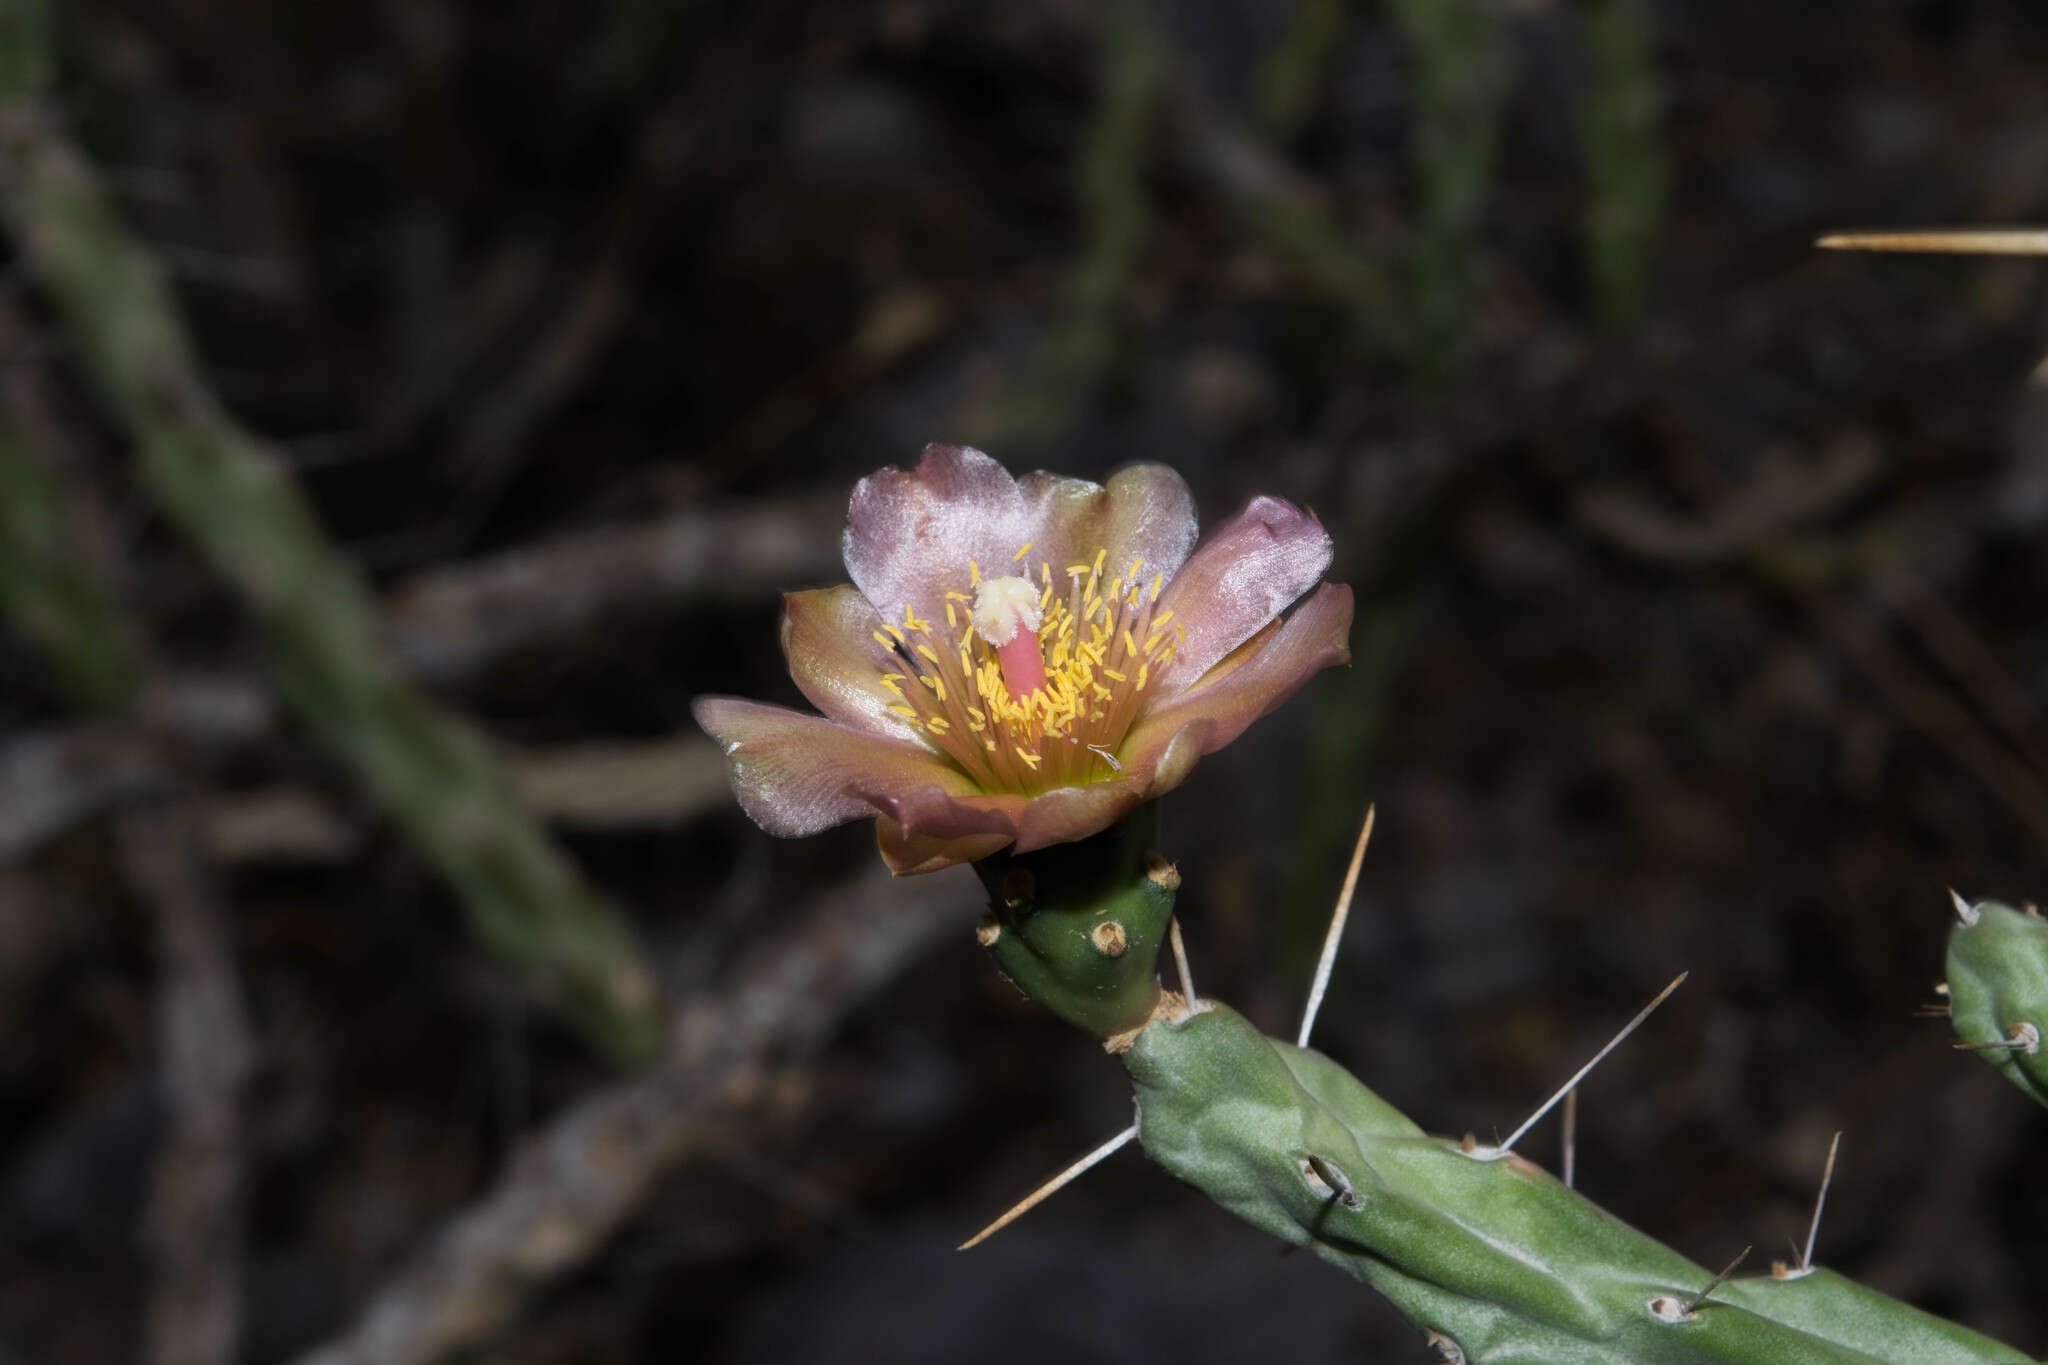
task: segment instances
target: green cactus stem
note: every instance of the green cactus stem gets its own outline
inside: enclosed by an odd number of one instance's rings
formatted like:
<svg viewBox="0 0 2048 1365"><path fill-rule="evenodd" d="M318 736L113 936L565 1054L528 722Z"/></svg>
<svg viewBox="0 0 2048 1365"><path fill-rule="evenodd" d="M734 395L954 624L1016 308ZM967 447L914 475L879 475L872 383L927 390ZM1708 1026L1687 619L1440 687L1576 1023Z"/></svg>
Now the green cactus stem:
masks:
<svg viewBox="0 0 2048 1365"><path fill-rule="evenodd" d="M1148 803L1121 823L1088 839L1022 855L999 854L974 864L990 895L990 914L979 935L1005 974L1029 995L1067 1021L1106 1040L1144 1026L1160 996L1156 962L1171 919L1179 872L1151 847L1156 828L1155 808Z"/></svg>
<svg viewBox="0 0 2048 1365"><path fill-rule="evenodd" d="M1957 922L1950 933L1946 968L1951 1020L1960 1047L1971 1051L2036 1101L2048 1106L2048 1054L2043 1053L2043 1036L2048 1033L2048 921L2031 905L2023 911L1998 902L1967 903L1956 897Z"/></svg>
<svg viewBox="0 0 2048 1365"><path fill-rule="evenodd" d="M1163 1009L1124 1052L1140 1111L1139 1139L1149 1156L1249 1222L1348 1271L1386 1295L1435 1345L1442 1359L1491 1365L1603 1365L1607 1362L1894 1362L1898 1365L2020 1361L2021 1353L1819 1269L1797 1269L1716 1284L1708 1271L1606 1213L1521 1156L1430 1136L1328 1058L1265 1036L1230 1008L1210 1003L1194 1013Z"/></svg>

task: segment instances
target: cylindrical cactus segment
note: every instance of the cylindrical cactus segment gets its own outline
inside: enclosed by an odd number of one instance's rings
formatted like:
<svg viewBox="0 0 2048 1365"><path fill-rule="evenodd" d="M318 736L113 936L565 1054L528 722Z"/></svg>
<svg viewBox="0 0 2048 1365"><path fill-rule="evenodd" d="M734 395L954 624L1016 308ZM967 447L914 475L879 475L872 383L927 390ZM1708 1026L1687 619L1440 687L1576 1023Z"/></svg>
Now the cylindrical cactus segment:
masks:
<svg viewBox="0 0 2048 1365"><path fill-rule="evenodd" d="M1426 1136L1412 1122L1323 1055L1266 1037L1228 1007L1212 1004L1201 1014L1154 1020L1123 1054L1136 1088L1142 1145L1154 1159L1248 1221L1347 1270L1385 1294L1449 1358L1477 1365L1633 1362L1893 1362L1914 1365L2022 1360L2010 1348L1820 1271L1726 1282L1699 1300L1711 1273L1609 1215L1519 1155L1466 1152L1458 1142Z"/></svg>
<svg viewBox="0 0 2048 1365"><path fill-rule="evenodd" d="M2044 1038L2048 1038L2048 920L2031 906L2022 911L1997 902L1968 903L1957 900L1957 921L1950 934L1946 967L1952 1026L1961 1046L1972 1051L2036 1101L2048 1106L2048 1053L2043 1050Z"/></svg>
<svg viewBox="0 0 2048 1365"><path fill-rule="evenodd" d="M1091 838L1022 855L999 854L973 864L989 892L991 915L980 936L1004 972L1026 993L1064 1019L1105 1039L1143 1026L1159 996L1157 959L1171 916L1179 874L1151 848L1157 820L1148 804L1124 821Z"/></svg>

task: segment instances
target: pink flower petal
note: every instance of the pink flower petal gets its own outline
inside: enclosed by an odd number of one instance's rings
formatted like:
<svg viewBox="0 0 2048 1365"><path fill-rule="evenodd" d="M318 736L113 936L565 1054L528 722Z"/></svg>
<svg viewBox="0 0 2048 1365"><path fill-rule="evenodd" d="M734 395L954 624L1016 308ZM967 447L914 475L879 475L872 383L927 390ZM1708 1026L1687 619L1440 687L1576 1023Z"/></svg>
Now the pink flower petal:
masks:
<svg viewBox="0 0 2048 1365"><path fill-rule="evenodd" d="M843 545L846 566L855 584L882 615L900 624L906 605L925 617L942 616L945 590L966 590L968 560L975 560L985 573L1002 573L1020 546L1033 538L1034 527L1028 502L1008 472L992 458L973 448L935 444L927 446L915 471L888 466L859 481L852 494Z"/></svg>
<svg viewBox="0 0 2048 1365"><path fill-rule="evenodd" d="M878 848L887 866L898 876L918 875L940 870L953 865L973 862L999 851L1011 842L1011 835L974 834L944 837L908 831L888 816L880 816L876 824Z"/></svg>
<svg viewBox="0 0 2048 1365"><path fill-rule="evenodd" d="M1015 838L1017 817L1027 798L1012 794L990 794L957 798L929 785L876 798L878 843L886 863L899 875L910 875L984 857L1010 844Z"/></svg>
<svg viewBox="0 0 2048 1365"><path fill-rule="evenodd" d="M1067 565L1092 562L1098 549L1106 551L1105 577L1120 576L1133 559L1143 559L1142 579L1159 573L1170 580L1186 561L1197 539L1197 517L1191 492L1177 471L1160 464L1136 464L1115 472L1105 485L1039 471L1018 481L1036 526L1028 567L1049 564L1054 582L1064 595Z"/></svg>
<svg viewBox="0 0 2048 1365"><path fill-rule="evenodd" d="M1174 612L1174 622L1187 632L1159 683L1166 693L1188 686L1259 630L1320 579L1332 556L1331 540L1315 516L1280 499L1260 495L1198 548L1163 593L1158 608Z"/></svg>
<svg viewBox="0 0 2048 1365"><path fill-rule="evenodd" d="M1256 720L1276 708L1322 668L1349 662L1348 635L1353 613L1353 594L1347 585L1325 584L1285 620L1251 647L1187 691L1156 704L1141 717L1123 745L1120 757L1128 765L1144 765L1152 753L1181 742L1191 723L1204 723L1200 737L1201 753L1213 752L1232 741Z"/></svg>
<svg viewBox="0 0 2048 1365"><path fill-rule="evenodd" d="M974 783L928 751L787 709L729 697L701 697L692 706L697 723L724 747L730 766L733 788L743 808L768 833L782 837L804 836L876 811L880 796L932 786L951 796L975 793Z"/></svg>
<svg viewBox="0 0 2048 1365"><path fill-rule="evenodd" d="M879 614L853 584L785 594L780 640L792 678L808 700L829 718L852 728L929 748L914 724L889 708L905 703L882 684L883 671L901 672L901 662L893 653L885 652L872 637L882 624Z"/></svg>

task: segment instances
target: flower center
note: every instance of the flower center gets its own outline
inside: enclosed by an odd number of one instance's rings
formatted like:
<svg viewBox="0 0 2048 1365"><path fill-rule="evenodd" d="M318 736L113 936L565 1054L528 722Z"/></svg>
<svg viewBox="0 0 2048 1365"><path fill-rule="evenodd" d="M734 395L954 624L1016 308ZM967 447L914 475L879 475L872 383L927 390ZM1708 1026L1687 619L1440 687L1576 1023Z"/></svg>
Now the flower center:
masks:
<svg viewBox="0 0 2048 1365"><path fill-rule="evenodd" d="M1067 593L1056 595L1052 566L1041 559L1036 587L1028 576L1029 543L1014 556L1023 573L984 579L976 562L968 561L963 590L945 590L945 625L919 618L906 606L901 626L886 623L874 637L892 657L882 683L902 700L890 709L909 720L986 791L1030 794L1100 780L1121 769L1115 753L1139 712L1148 683L1171 660L1183 632L1169 611L1156 611L1163 575L1141 581L1142 560L1134 560L1119 577L1104 582L1106 551L1098 550L1090 563L1066 565Z"/></svg>

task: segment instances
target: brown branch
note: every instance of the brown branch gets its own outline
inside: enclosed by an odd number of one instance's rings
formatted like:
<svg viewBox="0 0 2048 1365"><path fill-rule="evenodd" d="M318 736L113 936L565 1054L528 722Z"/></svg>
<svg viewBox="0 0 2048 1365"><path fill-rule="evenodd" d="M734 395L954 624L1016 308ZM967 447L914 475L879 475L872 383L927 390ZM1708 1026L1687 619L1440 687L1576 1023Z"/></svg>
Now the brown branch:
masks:
<svg viewBox="0 0 2048 1365"><path fill-rule="evenodd" d="M794 586L840 580L839 542L844 506L820 501L808 504L762 504L699 509L641 525L613 527L567 536L418 576L401 585L387 603L385 637L398 668L423 683L445 685L473 675L516 652L552 645L591 631L619 614L690 600L758 600Z"/></svg>
<svg viewBox="0 0 2048 1365"><path fill-rule="evenodd" d="M525 1295L572 1270L599 1251L644 1205L656 1182L680 1163L718 1147L722 1121L744 1105L772 1061L820 1047L837 1020L919 953L946 923L968 924L977 896L970 881L949 873L900 881L879 871L820 900L801 921L763 930L774 937L734 974L726 989L674 1012L669 1053L653 1073L582 1101L526 1142L498 1187L448 1221L421 1253L373 1296L347 1333L303 1355L297 1365L425 1365L484 1342L513 1320Z"/></svg>
<svg viewBox="0 0 2048 1365"><path fill-rule="evenodd" d="M147 1313L149 1365L225 1365L235 1359L241 1312L240 1290L245 1176L240 1095L253 1069L253 1044L233 973L222 907L197 856L191 816L175 806L133 810L117 826L119 850L131 886L154 908L161 975L158 1008L166 1130L153 1173L143 1231L152 1273Z"/></svg>

